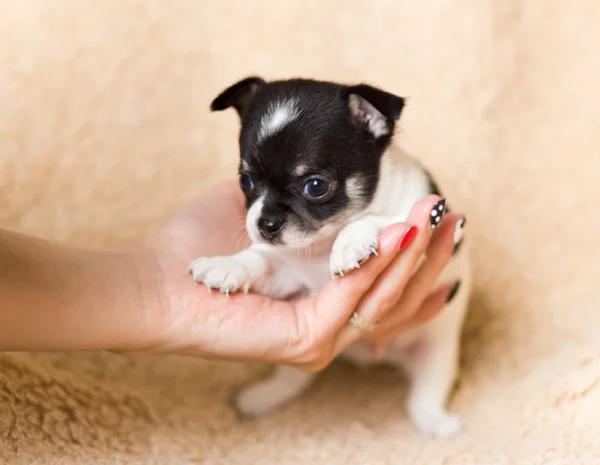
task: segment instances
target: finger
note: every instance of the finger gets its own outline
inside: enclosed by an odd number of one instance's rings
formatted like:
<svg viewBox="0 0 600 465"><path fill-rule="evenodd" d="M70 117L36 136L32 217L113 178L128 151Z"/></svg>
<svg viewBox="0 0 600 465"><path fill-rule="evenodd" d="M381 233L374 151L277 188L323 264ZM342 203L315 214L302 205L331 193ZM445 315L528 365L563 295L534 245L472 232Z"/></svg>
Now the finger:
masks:
<svg viewBox="0 0 600 465"><path fill-rule="evenodd" d="M445 306L452 294L456 292L456 284L446 286L436 291L428 296L417 311L408 320L404 320L394 326L385 325L384 330L378 326L376 330L371 333L362 333L360 338L363 342L379 345L383 345L388 343L401 334L409 330L424 324L437 315ZM320 371L327 364L320 360L312 360L309 362L295 364L296 368L309 372Z"/></svg>
<svg viewBox="0 0 600 465"><path fill-rule="evenodd" d="M399 252L399 243L403 235L410 229L410 225L403 223L388 226L380 235L380 248L377 256L370 257L360 269L343 277L338 277L330 281L322 288L315 301L314 322L307 322L314 324L321 338L330 337L333 332L337 333L341 326L345 325L362 297L368 290L381 272L389 265Z"/></svg>
<svg viewBox="0 0 600 465"><path fill-rule="evenodd" d="M416 312L410 317L401 321L393 323L386 321L381 321L382 325L378 326L377 330L370 334L365 335L362 339L377 344L386 344L396 337L404 332L422 325L426 323L440 313L445 307L448 301L456 291L457 287L457 283L446 285L432 293L428 295Z"/></svg>
<svg viewBox="0 0 600 465"><path fill-rule="evenodd" d="M399 295L410 278L419 258L423 255L429 243L432 232L429 226L432 217L431 213L435 208L439 215L438 207L443 199L438 196L430 195L421 200L414 205L407 219L408 223L415 225L418 229L416 234L412 241L403 249L402 254L395 259L392 266L388 267L378 275L373 285L362 298L356 310L360 317L365 321L374 323L381 319L394 303L394 297ZM340 332L336 341L336 350L340 351L361 336L360 332L350 324Z"/></svg>
<svg viewBox="0 0 600 465"><path fill-rule="evenodd" d="M440 220L443 214L439 210L439 203L433 195L432 199L424 204L419 211L416 219L419 230L417 236L406 248L405 252L399 257L380 275L372 288L365 296L361 302L360 313L371 321L379 321L396 303L404 291L405 287L410 280L415 269L427 250L434 232L428 227L432 217L432 211L436 214L435 218L440 221L436 223L438 231L447 221Z"/></svg>
<svg viewBox="0 0 600 465"><path fill-rule="evenodd" d="M378 345L382 345L386 344L404 332L424 324L437 315L445 306L451 293L455 292L456 284L445 286L428 296L417 311L408 320L404 320L391 326L386 324L384 329L378 325L377 329L371 333L362 333L360 339L365 342ZM309 372L318 371L322 369L324 364L321 360L312 360L309 362L294 364L298 369ZM385 320L381 323L386 323Z"/></svg>
<svg viewBox="0 0 600 465"><path fill-rule="evenodd" d="M460 214L448 214L437 232L433 237L428 246L425 259L414 273L401 294L396 297L395 311L388 314L385 323L381 321L381 326L395 326L410 319L418 310L423 302L428 296L438 280L441 272L446 266L451 258L454 247L454 232L457 225L463 218Z"/></svg>
<svg viewBox="0 0 600 465"><path fill-rule="evenodd" d="M295 365L300 367L303 362L298 359L298 353L308 360L305 362L312 370L316 366L322 366L324 360L329 361L333 358L331 352L314 357L314 351L305 352L307 348L321 347L323 343L333 348L332 336L338 333L341 327L347 324L349 318L363 295L373 283L377 276L394 258L399 250L398 244L403 236L410 228L409 224L402 223L389 226L380 233L379 240L380 247L378 255L372 257L359 269L348 275L331 280L324 286L316 297L312 298L307 312L307 299L299 299L296 303L295 320L295 336L290 339L295 342L291 345L292 358Z"/></svg>

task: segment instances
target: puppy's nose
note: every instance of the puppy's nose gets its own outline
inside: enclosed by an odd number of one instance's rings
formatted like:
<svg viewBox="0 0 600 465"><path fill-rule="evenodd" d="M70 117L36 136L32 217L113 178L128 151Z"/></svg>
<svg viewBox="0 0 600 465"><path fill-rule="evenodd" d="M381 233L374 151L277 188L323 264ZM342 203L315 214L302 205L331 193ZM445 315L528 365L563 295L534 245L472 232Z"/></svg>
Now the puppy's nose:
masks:
<svg viewBox="0 0 600 465"><path fill-rule="evenodd" d="M265 239L272 239L281 229L284 223L284 218L277 216L269 216L267 217L261 217L258 222L258 227L261 234Z"/></svg>

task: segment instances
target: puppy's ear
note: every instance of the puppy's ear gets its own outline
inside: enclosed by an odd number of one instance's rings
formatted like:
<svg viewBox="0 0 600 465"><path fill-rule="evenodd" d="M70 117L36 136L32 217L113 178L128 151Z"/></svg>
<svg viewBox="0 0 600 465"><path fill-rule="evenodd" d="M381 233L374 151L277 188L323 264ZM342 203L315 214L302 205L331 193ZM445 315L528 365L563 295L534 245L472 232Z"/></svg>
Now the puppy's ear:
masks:
<svg viewBox="0 0 600 465"><path fill-rule="evenodd" d="M387 92L365 84L359 85L348 87L348 100L351 113L355 121L361 125L366 125L375 138L391 134L405 104L405 99Z"/></svg>
<svg viewBox="0 0 600 465"><path fill-rule="evenodd" d="M244 79L232 85L226 89L213 100L211 104L211 111L221 111L229 108L233 106L241 119L244 116L257 91L266 83L261 77L252 76Z"/></svg>

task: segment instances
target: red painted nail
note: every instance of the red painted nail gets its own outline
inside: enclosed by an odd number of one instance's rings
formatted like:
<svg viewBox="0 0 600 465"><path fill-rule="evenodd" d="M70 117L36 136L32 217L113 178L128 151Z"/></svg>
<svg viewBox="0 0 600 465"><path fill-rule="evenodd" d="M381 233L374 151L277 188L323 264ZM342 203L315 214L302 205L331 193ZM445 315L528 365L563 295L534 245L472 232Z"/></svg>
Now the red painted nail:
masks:
<svg viewBox="0 0 600 465"><path fill-rule="evenodd" d="M415 226L411 226L403 235L400 241L399 246L400 250L401 250L407 246L414 237L417 231L417 227Z"/></svg>

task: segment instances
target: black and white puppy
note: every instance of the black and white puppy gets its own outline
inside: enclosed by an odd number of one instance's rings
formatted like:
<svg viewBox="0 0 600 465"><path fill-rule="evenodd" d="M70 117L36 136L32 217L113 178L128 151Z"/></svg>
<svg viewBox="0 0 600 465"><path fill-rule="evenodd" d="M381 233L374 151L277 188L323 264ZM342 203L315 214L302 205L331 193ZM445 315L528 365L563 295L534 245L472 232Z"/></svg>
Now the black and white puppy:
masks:
<svg viewBox="0 0 600 465"><path fill-rule="evenodd" d="M284 298L301 293L314 294L335 274L342 275L356 268L377 251L379 233L388 225L405 220L415 202L430 194L441 194L430 176L416 160L391 144L394 130L405 103L404 99L368 85L346 85L306 79L294 79L268 82L258 77L249 77L224 90L211 104L213 112L234 107L241 119L239 176L248 207L246 226L252 245L233 256L201 257L189 264L194 280L225 293L249 290L275 298ZM386 347L383 361L404 367L412 380L406 408L410 418L422 433L435 436L448 436L461 430L461 419L447 411L446 402L458 372L459 342L462 324L471 288L469 264L463 238L464 219L457 224L455 232L455 253L438 281L440 285L461 282L445 310L425 325L401 335ZM269 379L250 386L236 395L235 406L243 416L256 418L283 406L308 387L315 375L281 365ZM368 346L356 343L341 355L360 364L375 362ZM432 229L437 226L447 207L442 199L432 210L430 222Z"/></svg>

